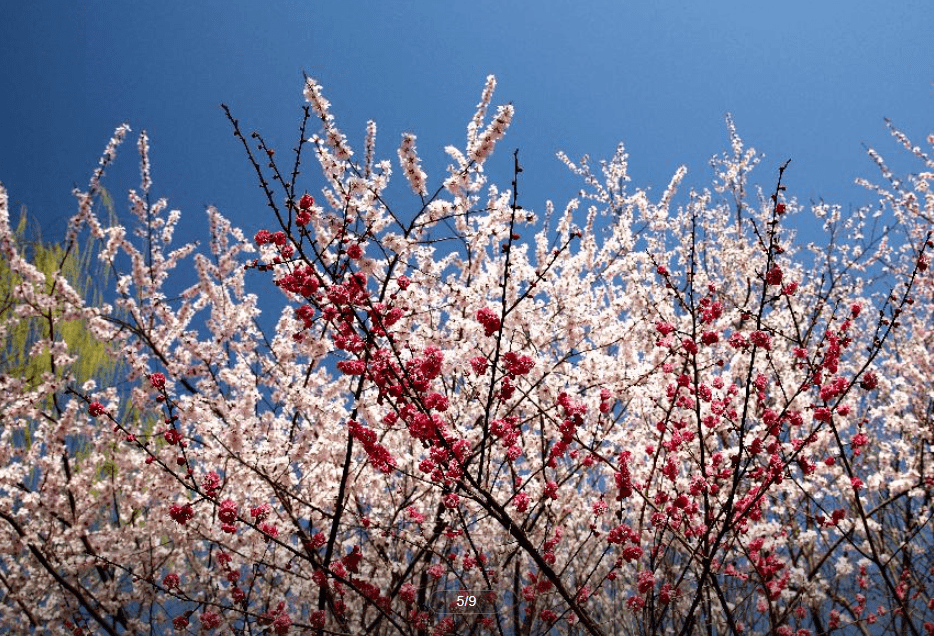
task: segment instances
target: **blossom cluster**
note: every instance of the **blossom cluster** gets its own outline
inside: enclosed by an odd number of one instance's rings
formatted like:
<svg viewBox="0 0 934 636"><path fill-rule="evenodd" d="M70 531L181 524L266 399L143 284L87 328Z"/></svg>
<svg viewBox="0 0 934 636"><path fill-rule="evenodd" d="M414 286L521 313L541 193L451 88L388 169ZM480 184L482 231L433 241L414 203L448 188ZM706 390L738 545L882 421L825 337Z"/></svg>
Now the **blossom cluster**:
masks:
<svg viewBox="0 0 934 636"><path fill-rule="evenodd" d="M64 283L53 285L17 251L9 225L6 193L0 189L0 249L20 281L9 290L14 310L0 315L0 332L29 317L79 317L127 366L115 386L75 385L66 377L23 378L1 373L3 569L9 602L0 606L0 625L47 624L111 633L163 629L276 633L454 633L497 629L493 616L445 607L450 589L482 590L482 603L503 605L502 632L606 634L609 620L623 633L686 633L699 621L725 633L807 633L884 624L888 630L922 633L934 620L930 579L932 462L930 313L934 298L930 272L933 166L883 194L901 220L877 240L858 243L869 227L865 209L828 228L851 239L849 252L833 244L804 258L787 225L806 209L792 198L784 165L771 195L747 201L746 179L758 160L727 120L732 152L715 159L715 191L693 192L689 206L671 204L686 171L678 170L661 199L629 186L624 148L599 167L564 160L585 182L583 194L558 212L549 204L543 222L517 202L518 154L510 192L487 183L483 165L510 124L514 108L501 105L486 122L496 81L489 78L462 148L447 148L452 161L442 187L432 191L408 132L396 154L416 203L408 216L393 209L389 162L375 163L375 125L368 126L365 160L359 164L317 81L306 78L303 135L322 171L300 188L276 168L268 179L253 154L258 146L275 168L274 149L250 143L230 117L276 216L244 233L210 208L210 255L170 244L180 215L149 198L148 139L142 137L143 193L130 196L142 247L120 227L103 229L91 206L103 172L96 171L70 228L109 238L99 254L111 264L125 256L131 271L118 277L116 307L91 307ZM269 277L284 303L273 334L261 330L259 297L248 285ZM170 298L162 288L191 254L189 286ZM58 369L72 364L67 345L41 339ZM104 155L107 166L127 131L119 129ZM305 137L308 120L321 130Z"/></svg>

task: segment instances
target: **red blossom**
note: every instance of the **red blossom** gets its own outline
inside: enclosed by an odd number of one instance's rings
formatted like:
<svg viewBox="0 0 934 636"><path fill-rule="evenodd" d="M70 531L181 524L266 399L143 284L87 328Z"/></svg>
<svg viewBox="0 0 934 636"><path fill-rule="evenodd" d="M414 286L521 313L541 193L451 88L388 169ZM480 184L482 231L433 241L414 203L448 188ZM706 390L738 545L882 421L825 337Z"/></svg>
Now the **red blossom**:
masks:
<svg viewBox="0 0 934 636"><path fill-rule="evenodd" d="M641 547L637 545L629 545L624 547L622 551L622 556L627 562L631 562L637 560L642 557L643 551Z"/></svg>
<svg viewBox="0 0 934 636"><path fill-rule="evenodd" d="M363 251L359 244L355 243L351 243L347 248L346 252L349 258L354 259L358 259L362 257Z"/></svg>
<svg viewBox="0 0 934 636"><path fill-rule="evenodd" d="M874 390L878 385L878 378L875 373L871 372L866 372L863 376L860 382L860 387L866 390Z"/></svg>
<svg viewBox="0 0 934 636"><path fill-rule="evenodd" d="M752 332L750 335L750 341L756 346L767 350L771 350L771 337L765 332L757 330Z"/></svg>
<svg viewBox="0 0 934 636"><path fill-rule="evenodd" d="M201 486L207 497L212 499L216 497L221 487L221 481L219 475L215 472L211 470L202 480Z"/></svg>
<svg viewBox="0 0 934 636"><path fill-rule="evenodd" d="M766 284L771 285L780 285L782 281L783 277L783 273L781 269L777 264L767 271L765 278Z"/></svg>
<svg viewBox="0 0 934 636"><path fill-rule="evenodd" d="M170 517L175 521L181 525L185 525L194 515L192 506L189 504L185 504L181 506L174 504L170 507Z"/></svg>
<svg viewBox="0 0 934 636"><path fill-rule="evenodd" d="M484 328L484 332L486 336L490 336L497 332L501 326L500 319L493 310L487 307L485 307L478 310L476 316L477 320Z"/></svg>
<svg viewBox="0 0 934 636"><path fill-rule="evenodd" d="M530 498L526 492L517 493L513 499L513 503L516 507L519 512L525 512L528 508L530 502Z"/></svg>
<svg viewBox="0 0 934 636"><path fill-rule="evenodd" d="M221 502L217 517L225 524L233 524L237 517L237 506L232 500L228 499Z"/></svg>
<svg viewBox="0 0 934 636"><path fill-rule="evenodd" d="M362 559L362 553L360 548L358 545L354 545L351 552L341 558L341 563L346 567L348 571L356 574L359 573L359 565Z"/></svg>
<svg viewBox="0 0 934 636"><path fill-rule="evenodd" d="M577 603L581 605L585 605L589 599L591 592L588 586L582 586L577 593L576 598Z"/></svg>
<svg viewBox="0 0 934 636"><path fill-rule="evenodd" d="M743 349L747 347L748 343L746 339L742 334L738 332L734 332L729 339L729 345L736 349Z"/></svg>
<svg viewBox="0 0 934 636"><path fill-rule="evenodd" d="M200 621L203 629L213 629L219 627L221 623L221 618L216 612L208 611L201 614Z"/></svg>
<svg viewBox="0 0 934 636"><path fill-rule="evenodd" d="M336 365L339 370L348 375L362 375L366 369L366 363L362 360L341 360Z"/></svg>
<svg viewBox="0 0 934 636"><path fill-rule="evenodd" d="M675 329L674 326L667 322L661 321L656 321L655 326L656 330L664 336L666 336L674 332Z"/></svg>
<svg viewBox="0 0 934 636"><path fill-rule="evenodd" d="M655 577L653 572L646 570L643 571L638 574L638 590L640 594L644 595L654 588L655 582Z"/></svg>
<svg viewBox="0 0 934 636"><path fill-rule="evenodd" d="M719 335L715 332L710 331L702 332L701 338L701 342L705 345L709 346L715 344L719 341Z"/></svg>
<svg viewBox="0 0 934 636"><path fill-rule="evenodd" d="M515 352L507 352L503 357L506 368L508 372L515 376L521 376L526 374L534 367L535 363L530 357L523 355L516 354Z"/></svg>
<svg viewBox="0 0 934 636"><path fill-rule="evenodd" d="M558 499L558 483L551 481L546 483L544 491L544 497L554 500Z"/></svg>
<svg viewBox="0 0 934 636"><path fill-rule="evenodd" d="M326 620L326 614L324 610L316 610L311 613L309 621L311 626L318 629L323 628L325 624Z"/></svg>

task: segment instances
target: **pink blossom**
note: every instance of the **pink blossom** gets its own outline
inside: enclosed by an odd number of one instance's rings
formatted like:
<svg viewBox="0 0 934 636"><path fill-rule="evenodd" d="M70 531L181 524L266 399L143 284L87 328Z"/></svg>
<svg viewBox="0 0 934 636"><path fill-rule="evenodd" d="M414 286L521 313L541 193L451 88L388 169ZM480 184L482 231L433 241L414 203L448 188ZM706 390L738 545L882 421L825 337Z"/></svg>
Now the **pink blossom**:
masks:
<svg viewBox="0 0 934 636"><path fill-rule="evenodd" d="M424 515L417 510L414 506L411 506L406 509L406 511L410 519L417 524L423 523L425 519Z"/></svg>
<svg viewBox="0 0 934 636"><path fill-rule="evenodd" d="M38 316L53 337L34 343L65 373L71 345L59 339L65 319L80 323L126 367L115 379L88 380L6 369L1 407L8 460L0 479L14 523L0 569L17 582L19 595L52 608L75 609L66 589L43 583L49 573L28 540L45 537L63 581L77 581L89 599L110 599L118 581L118 605L166 608L159 620L187 633L216 630L240 616L270 634L349 628L388 616L409 632L440 633L462 623L517 634L513 614L433 617L416 602L439 603L432 591L441 579L502 595L518 563L530 630L548 631L579 603L604 618L621 597L633 632L647 632L660 615L671 632L716 621L698 596L690 576L705 570L729 585L729 598L750 600L744 630L802 635L818 632L813 614L797 599L801 565L792 562L806 530L820 579L843 596L826 606L829 630L846 631L894 613L920 630L923 612L934 610L925 583L933 574L921 558L902 563L888 589L873 580L876 554L854 555L849 537L854 497L883 524L886 542L923 555L928 537L907 526L919 497L893 498L887 487L931 488L923 444L891 445L924 437L916 414L926 412L931 289L923 271L932 245L913 245L927 232L903 191L887 197L905 223L885 243L861 243L859 262L845 231L817 258L803 257L777 219L795 180L777 182L773 213L751 206L733 232L735 210L722 197L688 196L690 206L674 201L681 170L660 200L618 192L630 177L624 150L609 160L573 163L585 191L553 222L544 223L509 197L510 180L480 166L511 120L512 108L495 109L489 82L463 144L446 148L452 169L432 186L407 135L399 157L412 193L389 209L389 165L376 156L375 125L368 125L364 151L355 158L316 81L307 80L309 111L301 171L263 169L276 214L249 219L252 229L240 231L213 208L208 213L210 240L189 248L172 241L180 216L150 191L130 193L130 207L148 238L100 222L94 198L105 192L96 172L67 231L72 242L83 227L103 244L98 255L116 270L116 312L73 290L65 277L40 271L25 258L9 223L9 197L0 188L0 253L20 284L9 286L0 332ZM756 161L728 123L733 152L714 161L718 188L752 191L746 176ZM623 213L606 232L573 227L581 203L592 217ZM81 607L48 628L74 634L90 628ZM5 634L29 622L28 613L12 602L0 625ZM86 572L65 556L86 553L88 538L102 558ZM805 490L813 496L812 511L781 512ZM866 298L877 289L896 290L872 309ZM823 277L828 261L847 275L830 283ZM539 567L547 565L560 577L564 597ZM867 275L862 262L885 262L887 269ZM274 156L258 135L247 145ZM924 179L905 179L899 182L908 193ZM99 168L111 162L121 128ZM321 189L319 204L299 187ZM130 561L110 563L114 549Z"/></svg>

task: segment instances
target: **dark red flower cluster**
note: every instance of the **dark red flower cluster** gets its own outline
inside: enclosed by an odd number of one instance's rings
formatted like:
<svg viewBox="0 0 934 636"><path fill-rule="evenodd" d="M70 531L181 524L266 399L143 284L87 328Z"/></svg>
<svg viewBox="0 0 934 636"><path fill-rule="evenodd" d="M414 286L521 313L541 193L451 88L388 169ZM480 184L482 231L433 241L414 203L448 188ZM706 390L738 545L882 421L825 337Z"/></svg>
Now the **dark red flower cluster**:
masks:
<svg viewBox="0 0 934 636"><path fill-rule="evenodd" d="M619 461L619 470L614 473L614 477L618 493L616 499L619 501L633 496L633 487L630 472L628 466L628 462L631 455L627 450L620 454Z"/></svg>
<svg viewBox="0 0 934 636"><path fill-rule="evenodd" d="M296 216L296 224L300 227L306 227L311 220L311 209L314 204L314 198L307 194L305 194L300 198L299 205L299 210Z"/></svg>
<svg viewBox="0 0 934 636"><path fill-rule="evenodd" d="M170 508L170 517L175 521L181 525L185 525L194 515L191 504L187 503L181 506L174 503Z"/></svg>
<svg viewBox="0 0 934 636"><path fill-rule="evenodd" d="M700 300L700 313L701 321L706 324L712 322L721 317L723 309L723 304L719 301L711 301L709 297L705 297Z"/></svg>
<svg viewBox="0 0 934 636"><path fill-rule="evenodd" d="M362 443L371 463L379 470L384 473L389 473L396 464L395 460L384 446L376 441L377 436L376 432L360 424L354 420L348 420L348 429L353 437Z"/></svg>
<svg viewBox="0 0 934 636"><path fill-rule="evenodd" d="M514 352L507 352L503 357L507 372L513 376L521 376L526 374L534 367L535 363L533 359L527 356L518 354Z"/></svg>
<svg viewBox="0 0 934 636"><path fill-rule="evenodd" d="M486 336L491 336L499 330L501 323L499 318L492 309L485 307L478 310L476 315L477 321L483 325Z"/></svg>
<svg viewBox="0 0 934 636"><path fill-rule="evenodd" d="M764 331L757 330L752 332L750 335L750 341L756 346L767 350L771 350L771 337Z"/></svg>
<svg viewBox="0 0 934 636"><path fill-rule="evenodd" d="M778 265L774 265L766 274L765 279L766 284L776 286L781 284L783 277L783 273L781 269Z"/></svg>
<svg viewBox="0 0 934 636"><path fill-rule="evenodd" d="M212 471L205 475L202 481L201 485L206 497L212 499L216 498L219 493L221 486L221 480L219 476L216 472Z"/></svg>
<svg viewBox="0 0 934 636"><path fill-rule="evenodd" d="M319 275L311 265L304 265L296 268L290 273L276 280L274 284L287 291L298 294L306 298L314 297L320 285Z"/></svg>
<svg viewBox="0 0 934 636"><path fill-rule="evenodd" d="M237 515L237 505L231 499L227 499L220 503L220 507L218 513L218 518L225 524L232 524L236 521Z"/></svg>

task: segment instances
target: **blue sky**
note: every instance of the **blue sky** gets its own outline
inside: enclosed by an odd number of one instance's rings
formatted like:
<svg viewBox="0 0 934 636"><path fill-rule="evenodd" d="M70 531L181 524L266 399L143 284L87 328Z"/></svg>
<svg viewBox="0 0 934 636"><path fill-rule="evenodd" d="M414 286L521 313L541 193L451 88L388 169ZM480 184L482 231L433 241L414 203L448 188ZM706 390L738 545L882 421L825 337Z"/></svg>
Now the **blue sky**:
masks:
<svg viewBox="0 0 934 636"><path fill-rule="evenodd" d="M514 102L517 116L490 169L492 180L508 184L510 151L519 147L524 168L523 205L540 211L546 198L563 204L580 185L554 157L556 151L607 159L621 140L629 150L632 187L650 187L659 194L680 163L689 167L687 186L700 188L710 183L709 157L729 148L723 115L731 111L742 139L766 155L753 180L770 189L780 162L793 158L786 180L791 196L857 205L872 202L869 194L851 184L856 176L879 177L860 144L875 146L897 168L918 169L890 139L882 118L889 117L919 145L934 128L934 9L928 0L885 3L862 1L708 2L542 1L266 2L218 1L139 3L49 1L8 3L0 20L0 179L9 191L14 212L23 204L39 219L46 239L58 239L75 207L70 190L85 185L103 147L119 122L150 132L155 193L184 212L179 240L205 236L204 206L212 203L250 235L268 220L262 194L219 105L226 102L247 130L258 129L281 154L294 146L300 114L303 69L322 82L340 126L360 152L367 119L379 123L378 155L394 159L401 132L415 132L431 183L439 183L446 162L443 145L460 144L487 74L498 75L497 103ZM128 143L106 183L125 212L125 189L139 185L135 144ZM307 188L316 190L309 163Z"/></svg>

